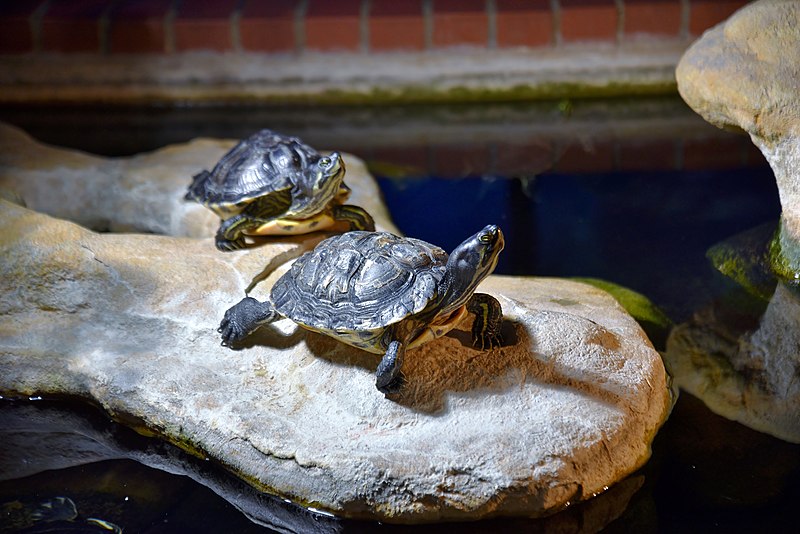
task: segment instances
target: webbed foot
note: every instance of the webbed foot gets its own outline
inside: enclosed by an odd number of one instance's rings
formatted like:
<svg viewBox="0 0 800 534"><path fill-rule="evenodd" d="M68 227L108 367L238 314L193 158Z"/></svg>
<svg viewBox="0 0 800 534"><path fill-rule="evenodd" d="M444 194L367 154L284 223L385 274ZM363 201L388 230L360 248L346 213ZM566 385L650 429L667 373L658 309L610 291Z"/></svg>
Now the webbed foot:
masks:
<svg viewBox="0 0 800 534"><path fill-rule="evenodd" d="M274 319L278 315L268 302L262 303L251 297L247 297L226 311L217 331L221 334L223 346L230 347L241 342L262 325Z"/></svg>

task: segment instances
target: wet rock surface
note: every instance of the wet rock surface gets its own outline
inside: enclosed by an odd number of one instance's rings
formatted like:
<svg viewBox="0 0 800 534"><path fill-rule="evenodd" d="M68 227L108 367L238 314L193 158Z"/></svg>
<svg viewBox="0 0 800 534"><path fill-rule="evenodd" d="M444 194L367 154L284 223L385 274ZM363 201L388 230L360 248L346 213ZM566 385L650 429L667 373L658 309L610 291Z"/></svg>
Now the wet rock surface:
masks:
<svg viewBox="0 0 800 534"><path fill-rule="evenodd" d="M0 389L4 394L77 396L93 401L119 420L132 421L186 449L214 459L256 487L310 506L346 516L401 522L460 520L498 515L541 515L589 497L628 475L648 458L650 443L671 406L663 364L637 324L607 293L583 284L553 279L490 277L480 288L500 299L506 315L504 347L484 354L470 346L469 324L408 354L404 370L409 384L396 400L385 399L373 386L377 357L281 321L240 352L220 347L216 326L225 309L237 301L263 268L286 250L277 244L226 254L215 251L210 240L147 235L102 234L2 201L0 216L2 263L0 303Z"/></svg>

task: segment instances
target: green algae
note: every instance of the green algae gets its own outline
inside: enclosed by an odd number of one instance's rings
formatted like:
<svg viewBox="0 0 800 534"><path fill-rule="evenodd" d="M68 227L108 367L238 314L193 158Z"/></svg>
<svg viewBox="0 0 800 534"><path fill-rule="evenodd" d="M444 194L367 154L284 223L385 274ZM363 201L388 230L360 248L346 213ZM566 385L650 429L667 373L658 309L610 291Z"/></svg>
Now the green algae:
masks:
<svg viewBox="0 0 800 534"><path fill-rule="evenodd" d="M773 247L775 230L775 222L770 222L742 232L724 240L714 245L707 250L706 255L716 269L752 295L763 300L769 300L774 291L777 282L770 251Z"/></svg>
<svg viewBox="0 0 800 534"><path fill-rule="evenodd" d="M646 296L623 286L602 279L578 277L574 279L605 291L613 296L617 301L639 324L657 349L662 350L666 343L666 339L673 325L672 320Z"/></svg>

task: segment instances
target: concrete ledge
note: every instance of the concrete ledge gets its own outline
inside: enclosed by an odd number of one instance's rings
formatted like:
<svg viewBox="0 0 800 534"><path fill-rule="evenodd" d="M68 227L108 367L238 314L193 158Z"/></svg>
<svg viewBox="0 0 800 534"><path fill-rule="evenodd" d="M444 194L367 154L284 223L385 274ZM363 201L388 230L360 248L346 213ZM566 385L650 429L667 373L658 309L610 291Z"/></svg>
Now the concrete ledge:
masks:
<svg viewBox="0 0 800 534"><path fill-rule="evenodd" d="M689 42L672 40L647 42L625 45L598 44L536 49L492 50L462 48L445 51L375 54L345 53L263 54L196 52L168 55L149 55L45 54L0 57L0 103L116 103L125 104L190 102L195 103L275 102L328 104L437 102L446 101L498 101L675 93L674 69Z"/></svg>

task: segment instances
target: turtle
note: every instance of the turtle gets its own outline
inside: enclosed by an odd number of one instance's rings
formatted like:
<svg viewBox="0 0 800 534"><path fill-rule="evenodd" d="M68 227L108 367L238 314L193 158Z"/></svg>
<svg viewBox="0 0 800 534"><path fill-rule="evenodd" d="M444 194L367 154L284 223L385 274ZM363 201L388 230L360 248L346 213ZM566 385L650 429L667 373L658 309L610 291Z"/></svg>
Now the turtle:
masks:
<svg viewBox="0 0 800 534"><path fill-rule="evenodd" d="M365 210L357 206L344 204L352 190L343 182L345 170L343 159L338 152L322 155L296 137L286 136L268 129L263 129L238 143L222 157L211 172L204 170L194 176L184 199L199 202L213 211L222 219L215 238L215 245L221 252L245 248L245 235L295 235L333 228L342 221L349 230L374 230L374 220Z"/></svg>
<svg viewBox="0 0 800 534"><path fill-rule="evenodd" d="M488 225L461 243L448 255L443 249L419 239L397 236L387 232L352 231L327 238L295 261L289 270L275 282L266 301L262 302L248 296L226 311L218 329L224 346L234 348L260 327L281 317L288 318L309 330L325 334L357 348L383 355L376 371L376 388L387 395L400 391L405 380L400 370L406 351L443 335L460 323L470 311L476 315L471 328L473 344L483 350L490 350L501 345L502 308L497 299L487 294L475 293L476 288L494 269L504 245L503 233L496 225Z"/></svg>

